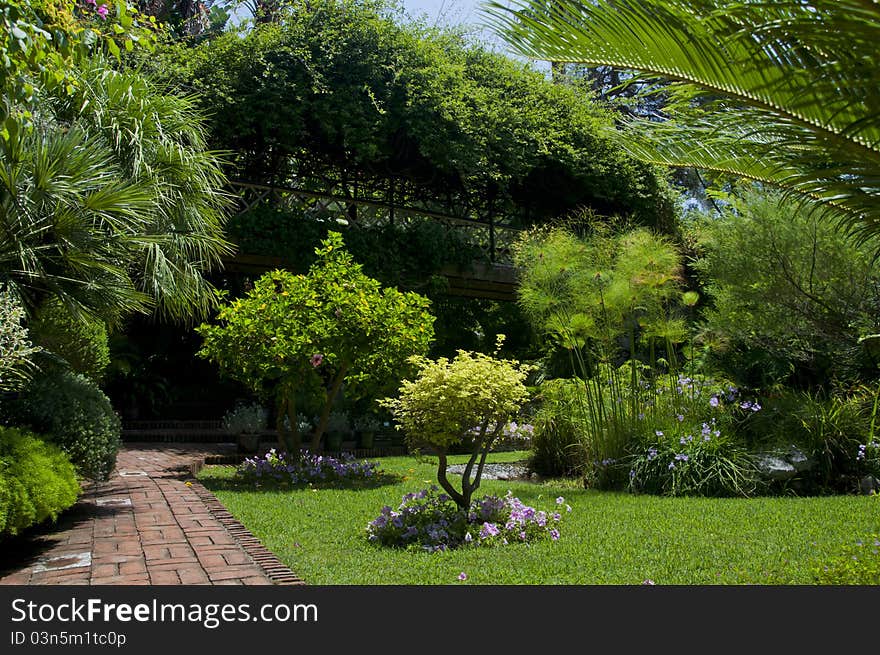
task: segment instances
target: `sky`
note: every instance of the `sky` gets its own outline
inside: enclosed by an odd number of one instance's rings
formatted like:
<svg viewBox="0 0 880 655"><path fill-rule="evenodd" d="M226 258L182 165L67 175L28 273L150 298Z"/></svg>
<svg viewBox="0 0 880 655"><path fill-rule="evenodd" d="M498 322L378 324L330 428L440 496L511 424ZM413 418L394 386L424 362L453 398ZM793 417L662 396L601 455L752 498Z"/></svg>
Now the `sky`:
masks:
<svg viewBox="0 0 880 655"><path fill-rule="evenodd" d="M414 16L424 14L432 19L436 19L439 24L445 24L456 25L464 23L475 23L479 20L477 8L481 0L402 0L403 5L407 12Z"/></svg>

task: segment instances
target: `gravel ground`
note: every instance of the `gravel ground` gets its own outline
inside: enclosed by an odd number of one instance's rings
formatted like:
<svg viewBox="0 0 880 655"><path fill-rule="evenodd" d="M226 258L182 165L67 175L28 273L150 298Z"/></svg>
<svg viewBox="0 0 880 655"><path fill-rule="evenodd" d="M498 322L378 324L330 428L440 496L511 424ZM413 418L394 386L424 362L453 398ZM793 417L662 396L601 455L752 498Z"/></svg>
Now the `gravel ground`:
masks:
<svg viewBox="0 0 880 655"><path fill-rule="evenodd" d="M513 480L520 479L529 479L529 473L524 463L512 462L508 463L489 463L485 465L481 479ZM462 474L465 468L464 464L448 466L448 473L453 474Z"/></svg>

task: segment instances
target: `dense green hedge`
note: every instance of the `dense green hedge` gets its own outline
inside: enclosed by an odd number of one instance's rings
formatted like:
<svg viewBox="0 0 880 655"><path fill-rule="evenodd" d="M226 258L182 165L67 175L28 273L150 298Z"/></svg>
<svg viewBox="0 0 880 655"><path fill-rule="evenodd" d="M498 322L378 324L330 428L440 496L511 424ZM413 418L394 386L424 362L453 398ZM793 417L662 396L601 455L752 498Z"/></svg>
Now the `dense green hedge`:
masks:
<svg viewBox="0 0 880 655"><path fill-rule="evenodd" d="M31 526L47 520L54 520L59 513L76 502L80 489L74 467L67 456L57 447L44 441L29 433L13 428L0 427L0 537L14 535Z"/></svg>
<svg viewBox="0 0 880 655"><path fill-rule="evenodd" d="M194 48L181 43L163 48L143 64L171 84L201 95L200 105L211 115L212 146L229 152L233 175L251 182L286 183L316 171L343 177L350 181L397 179L396 200L406 187L422 189L449 206L477 205L530 222L556 216L586 204L602 214L627 214L649 224L666 224L673 213L665 182L655 169L630 158L608 137L614 120L579 87L551 83L543 73L456 34L416 24L402 25L390 16L383 0L321 0L290 5L278 22L201 41Z"/></svg>
<svg viewBox="0 0 880 655"><path fill-rule="evenodd" d="M110 361L109 352L108 336L105 324L98 320L84 317L78 318L73 316L57 301L46 302L28 326L34 343L52 355L63 360L74 372L83 374L96 381L100 381Z"/></svg>
<svg viewBox="0 0 880 655"><path fill-rule="evenodd" d="M64 371L40 376L33 381L15 402L8 404L4 418L7 424L28 426L37 433L43 434L67 453L81 475L98 480L105 479L113 469L121 439L121 421L113 409L108 398L92 380L80 374Z"/></svg>

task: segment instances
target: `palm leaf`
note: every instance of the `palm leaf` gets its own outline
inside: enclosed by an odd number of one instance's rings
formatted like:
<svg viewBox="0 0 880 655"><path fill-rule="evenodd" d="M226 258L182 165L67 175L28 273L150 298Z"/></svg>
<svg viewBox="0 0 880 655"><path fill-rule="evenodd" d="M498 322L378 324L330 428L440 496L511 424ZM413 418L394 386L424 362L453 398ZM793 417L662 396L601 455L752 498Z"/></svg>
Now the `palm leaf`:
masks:
<svg viewBox="0 0 880 655"><path fill-rule="evenodd" d="M880 235L880 44L880 4L866 0L783 0L772 2L726 2L711 0L514 0L510 8L494 1L487 5L488 20L519 54L539 59L618 67L676 82L684 100L674 104L670 123L636 119L625 122L619 141L636 156L657 163L725 171L778 186L822 206L839 217L843 225L865 238Z"/></svg>

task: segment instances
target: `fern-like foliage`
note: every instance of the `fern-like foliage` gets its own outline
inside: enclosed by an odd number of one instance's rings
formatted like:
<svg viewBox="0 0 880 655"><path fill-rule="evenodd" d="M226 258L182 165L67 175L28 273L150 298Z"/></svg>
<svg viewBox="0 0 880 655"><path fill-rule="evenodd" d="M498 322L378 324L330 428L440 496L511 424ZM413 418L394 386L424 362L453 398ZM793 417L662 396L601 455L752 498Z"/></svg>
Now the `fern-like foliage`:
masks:
<svg viewBox="0 0 880 655"><path fill-rule="evenodd" d="M728 173L779 187L826 210L861 239L880 237L880 4L874 0L739 0L512 0L504 4L489 1L485 9L489 22L519 54L537 59L611 66L637 71L644 77L662 78L673 82L669 121L627 120L621 135L624 146L641 159L666 165L694 167Z"/></svg>

